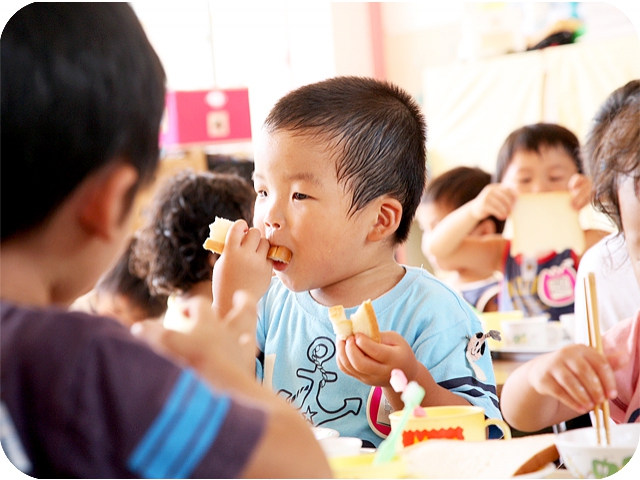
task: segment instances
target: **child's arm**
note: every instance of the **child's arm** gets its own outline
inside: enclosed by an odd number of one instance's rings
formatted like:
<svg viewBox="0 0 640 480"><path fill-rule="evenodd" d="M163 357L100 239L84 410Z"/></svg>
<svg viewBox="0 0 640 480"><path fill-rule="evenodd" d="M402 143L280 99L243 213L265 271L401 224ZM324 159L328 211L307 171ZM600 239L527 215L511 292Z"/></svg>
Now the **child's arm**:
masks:
<svg viewBox="0 0 640 480"><path fill-rule="evenodd" d="M456 405L469 405L469 402L462 397L453 393L437 384L426 367L418 361L410 346L403 337L395 331L381 332L381 343L376 342L362 334L357 334L337 342L338 346L337 364L342 371L366 384L383 388L385 396L395 410L401 410L404 406L399 394L390 386L391 371L396 367L405 373L408 381L415 381L425 389L425 395L421 406Z"/></svg>
<svg viewBox="0 0 640 480"><path fill-rule="evenodd" d="M490 184L485 187L476 198L447 215L431 232L426 248L435 258L440 267L446 270L455 270L470 268L493 271L500 269L504 248L507 241L500 235L487 235L477 238L472 238L468 236L480 221L492 215L502 220L507 218L512 209L516 199L516 195L511 189L499 184Z"/></svg>
<svg viewBox="0 0 640 480"><path fill-rule="evenodd" d="M612 358L608 359L587 345L576 344L567 346L557 351L540 356L526 363L511 373L502 389L501 398L501 408L505 420L515 428L524 431L536 431L554 424L568 420L593 409L595 404L617 396L615 380L611 363L616 367L620 360Z"/></svg>
<svg viewBox="0 0 640 480"><path fill-rule="evenodd" d="M244 478L316 478L329 478L331 474L326 460L308 425L300 414L287 403L273 393L256 382L253 373L241 368L246 361L255 367L254 350L245 348L246 344L243 338L247 328L255 328L256 298L245 292L234 297L234 307L226 318L217 317L208 305L200 304L192 316L200 316L193 330L188 333L167 330L151 331L152 323L137 326L138 335L166 354L185 362L196 370L202 378L219 390L229 392L234 399L241 399L267 412L268 418L265 432L248 462L243 474ZM296 458L297 462L291 462L290 458ZM250 340L255 339L255 331Z"/></svg>
<svg viewBox="0 0 640 480"><path fill-rule="evenodd" d="M272 274L272 262L266 258L270 245L266 239L262 238L258 229L249 227L244 220L238 220L230 228L227 235L223 252L220 257L215 263L213 270L213 308L220 317L224 317L231 310L233 294L239 290L246 290L256 298L261 298L268 289Z"/></svg>

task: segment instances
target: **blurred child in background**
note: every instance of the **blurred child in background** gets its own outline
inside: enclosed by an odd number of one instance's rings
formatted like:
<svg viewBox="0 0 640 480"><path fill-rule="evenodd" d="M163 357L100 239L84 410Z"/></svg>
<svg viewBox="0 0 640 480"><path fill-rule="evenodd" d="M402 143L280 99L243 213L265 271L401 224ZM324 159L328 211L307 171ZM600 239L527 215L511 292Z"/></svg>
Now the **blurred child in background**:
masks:
<svg viewBox="0 0 640 480"><path fill-rule="evenodd" d="M443 269L455 270L472 266L485 271L500 270L503 274L502 288L498 300L498 311L522 310L527 317L548 314L551 319L557 320L561 314L574 312L574 298L572 291L567 297L564 291L556 293L553 289L553 282L545 276L556 266L562 266L572 277L574 284L579 260L578 254L570 249L559 252L549 252L537 258L525 258L521 255L513 257L510 252L510 241L501 235L469 236L479 221L492 215L503 221L510 215L519 194L528 193L569 191L571 198L571 206L578 210L587 204L591 191L591 182L582 174L578 140L574 134L560 125L540 123L517 129L508 136L498 154L496 173L497 183L493 183L484 188L476 198L456 210L442 220L433 231L426 247ZM587 248L604 236L606 232L586 230L584 234ZM549 290L536 288L540 282L548 284Z"/></svg>
<svg viewBox="0 0 640 480"><path fill-rule="evenodd" d="M515 370L508 378L502 390L501 403L505 419L515 428L525 431L535 431L591 411L597 403L609 400L611 417L617 423L640 422L640 382L638 376L640 365L640 303L633 316L619 322L603 334L604 355L599 354L595 349L582 344L573 344L551 353L539 356ZM586 163L594 185L593 204L612 220L625 239L631 267L635 273L636 283L640 285L640 141L640 88L627 85L615 91L601 107L596 118L596 129L602 126L602 131L592 130L590 137L598 145L588 149Z"/></svg>
<svg viewBox="0 0 640 480"><path fill-rule="evenodd" d="M163 321L165 328L184 331L192 328L193 320L188 317L189 306L195 299L203 298L212 304L212 267L219 255L209 252L202 247L209 234L209 224L213 222L216 216L232 220L243 219L250 223L253 215L255 193L251 185L244 179L234 174L219 174L208 172L196 173L188 170L179 173L167 181L154 197L148 213L147 222L139 231L134 249L133 268L137 275L145 278L150 289L154 294L169 295L168 308Z"/></svg>
<svg viewBox="0 0 640 480"><path fill-rule="evenodd" d="M85 310L99 315L112 317L128 327L139 321L161 319L167 309L167 296L162 294L152 294L145 279L137 276L131 270L131 259L135 238L131 238L125 251L111 269L101 277L94 289L69 307L73 310Z"/></svg>
<svg viewBox="0 0 640 480"><path fill-rule="evenodd" d="M450 170L429 181L416 213L416 218L423 232L422 240L423 250L433 267L438 268L437 261L429 252L427 247L430 233L443 218L453 211L472 200L491 182L491 175L479 168L461 166ZM480 265L473 264L455 271L455 276L446 278L446 281L456 288L469 303L480 312L497 311L497 298L500 288L501 273L497 271L482 270ZM499 220L493 215L479 221L468 236L480 236L490 234L501 234L505 225L505 220Z"/></svg>

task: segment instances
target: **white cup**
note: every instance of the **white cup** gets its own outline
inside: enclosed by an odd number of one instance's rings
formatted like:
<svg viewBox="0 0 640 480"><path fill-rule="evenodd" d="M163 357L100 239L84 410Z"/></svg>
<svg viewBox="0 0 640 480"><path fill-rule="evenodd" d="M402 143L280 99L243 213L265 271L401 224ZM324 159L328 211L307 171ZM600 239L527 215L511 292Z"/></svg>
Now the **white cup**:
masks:
<svg viewBox="0 0 640 480"><path fill-rule="evenodd" d="M320 439L319 442L325 454L329 458L348 456L354 456L359 454L362 446L362 440L355 437L344 437L340 436L338 437L328 437Z"/></svg>
<svg viewBox="0 0 640 480"><path fill-rule="evenodd" d="M512 320L501 323L504 335L504 339L507 346L512 348L531 349L538 349L545 348L548 342L547 335L547 330L548 318L545 316L538 316L536 317L528 317L521 320Z"/></svg>

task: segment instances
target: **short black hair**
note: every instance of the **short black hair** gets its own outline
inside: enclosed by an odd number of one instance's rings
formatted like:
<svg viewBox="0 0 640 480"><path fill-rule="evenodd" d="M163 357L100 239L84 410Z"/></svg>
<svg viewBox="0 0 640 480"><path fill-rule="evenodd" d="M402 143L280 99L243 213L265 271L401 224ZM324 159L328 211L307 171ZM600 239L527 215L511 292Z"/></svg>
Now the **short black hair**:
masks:
<svg viewBox="0 0 640 480"><path fill-rule="evenodd" d="M426 124L419 106L410 95L392 83L364 77L341 76L301 87L287 94L278 101L265 120L264 128L269 133L283 130L301 135L307 135L329 142L331 157L335 160L337 179L352 196L351 213L358 211L380 196L389 195L401 202L403 210L400 224L394 235L395 243L402 243L407 239L415 211L420 202L426 179Z"/></svg>
<svg viewBox="0 0 640 480"><path fill-rule="evenodd" d="M129 194L131 203L139 185L151 179L159 158L159 129L164 108L165 76L161 62L149 42L137 17L131 7L124 3L36 3L21 8L6 24L1 39L1 118L2 158L11 168L10 182L2 182L2 240L38 226L55 210L86 177L115 159L132 164L139 171L139 181Z"/></svg>
<svg viewBox="0 0 640 480"><path fill-rule="evenodd" d="M597 111L584 148L584 158L585 168L593 182L592 202L597 209L608 216L615 224L619 232L623 231L620 215L618 192L620 177L629 175L635 179L636 195L639 196L640 162L640 80L632 80L610 94Z"/></svg>
<svg viewBox="0 0 640 480"><path fill-rule="evenodd" d="M506 171L516 153L520 151L534 151L539 153L542 147L562 147L574 162L579 172L582 173L582 167L579 141L575 134L568 129L558 124L546 123L535 123L537 124L526 125L513 131L505 140L499 151L497 159L495 178L497 182L501 182Z"/></svg>
<svg viewBox="0 0 640 480"><path fill-rule="evenodd" d="M491 174L477 167L471 167L461 166L450 169L428 182L421 200L424 204L435 203L443 204L453 210L458 208L477 197L480 192L493 181ZM500 220L493 216L487 217L495 224L497 233L502 233L506 221Z"/></svg>
<svg viewBox="0 0 640 480"><path fill-rule="evenodd" d="M132 255L136 240L134 237L130 241L125 251L110 270L102 276L96 286L96 291L125 296L133 305L143 311L146 318L154 318L158 317L166 312L168 296L161 294L152 294L145 279L138 276L133 272L132 265Z"/></svg>
<svg viewBox="0 0 640 480"><path fill-rule="evenodd" d="M214 255L202 247L209 234L209 226L217 216L234 221L243 218L251 227L256 194L251 184L236 174L218 174L210 172L197 172L187 169L168 179L155 194L147 212L146 223L136 234L137 240L134 250L134 271L138 276L145 277L152 292L167 294L188 292L195 284L212 278L212 272L208 256Z"/></svg>

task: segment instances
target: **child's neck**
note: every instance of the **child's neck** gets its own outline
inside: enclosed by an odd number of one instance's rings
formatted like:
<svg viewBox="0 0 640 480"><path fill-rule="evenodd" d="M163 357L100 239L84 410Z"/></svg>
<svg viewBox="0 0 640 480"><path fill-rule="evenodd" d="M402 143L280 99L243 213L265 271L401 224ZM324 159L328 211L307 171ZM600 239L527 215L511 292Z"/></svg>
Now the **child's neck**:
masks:
<svg viewBox="0 0 640 480"><path fill-rule="evenodd" d="M327 286L309 291L309 293L316 302L326 306L342 305L346 308L358 306L367 299L376 299L390 290L402 279L405 273L404 267L393 261L382 265L375 265L348 278Z"/></svg>

